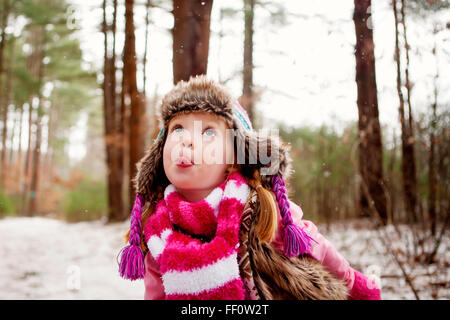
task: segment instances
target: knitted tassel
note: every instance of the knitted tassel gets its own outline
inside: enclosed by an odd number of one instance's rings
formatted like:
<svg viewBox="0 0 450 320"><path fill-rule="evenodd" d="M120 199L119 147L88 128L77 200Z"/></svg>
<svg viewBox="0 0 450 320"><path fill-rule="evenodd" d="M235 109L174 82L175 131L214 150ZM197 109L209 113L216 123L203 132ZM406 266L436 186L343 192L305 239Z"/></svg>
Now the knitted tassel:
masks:
<svg viewBox="0 0 450 320"><path fill-rule="evenodd" d="M286 255L290 257L295 256L301 255L306 253L310 253L311 247L311 240L315 241L303 230L303 229L292 223L289 223L284 227L282 235L284 243L284 250Z"/></svg>
<svg viewBox="0 0 450 320"><path fill-rule="evenodd" d="M296 256L311 252L311 240L316 242L313 238L306 233L303 229L293 223L292 219L284 181L280 176L276 175L272 177L272 187L275 193L283 222L282 238L284 243L284 247L285 255L290 257L292 256Z"/></svg>
<svg viewBox="0 0 450 320"><path fill-rule="evenodd" d="M121 254L119 268L120 276L125 279L134 280L144 278L144 255L140 246L141 230L141 222L142 208L144 204L144 198L139 194L137 193L132 212L130 224L129 245L125 247L120 251L119 256Z"/></svg>

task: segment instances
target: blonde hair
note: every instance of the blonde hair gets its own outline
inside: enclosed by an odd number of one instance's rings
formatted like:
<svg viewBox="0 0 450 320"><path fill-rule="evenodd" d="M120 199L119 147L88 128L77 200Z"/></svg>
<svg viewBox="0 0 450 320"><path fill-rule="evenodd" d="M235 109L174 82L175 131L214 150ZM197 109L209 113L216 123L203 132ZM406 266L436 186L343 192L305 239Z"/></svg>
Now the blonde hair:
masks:
<svg viewBox="0 0 450 320"><path fill-rule="evenodd" d="M266 188L261 182L260 174L258 169L256 169L253 174L253 178L248 180L249 185L256 190L259 201L260 207L259 218L256 227L256 234L258 238L261 242L271 242L275 238L278 227L278 217L277 204L274 198L273 193L270 189Z"/></svg>
<svg viewBox="0 0 450 320"><path fill-rule="evenodd" d="M256 235L261 242L271 242L275 238L278 227L278 217L277 202L275 201L273 193L270 187L264 186L262 183L259 169L254 169L253 172L252 177L247 179L248 184L257 192L260 208L258 223L256 227ZM239 168L234 165L228 169L228 174L236 171L240 171Z"/></svg>

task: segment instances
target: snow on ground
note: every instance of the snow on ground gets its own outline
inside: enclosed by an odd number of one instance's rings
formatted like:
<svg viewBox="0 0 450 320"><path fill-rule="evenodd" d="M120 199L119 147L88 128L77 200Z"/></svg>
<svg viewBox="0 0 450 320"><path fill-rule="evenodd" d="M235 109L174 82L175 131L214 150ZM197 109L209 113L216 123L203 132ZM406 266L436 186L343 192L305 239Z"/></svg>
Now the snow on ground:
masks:
<svg viewBox="0 0 450 320"><path fill-rule="evenodd" d="M142 299L144 291L143 281L130 282L119 277L116 256L124 244L123 235L127 227L128 223L105 225L100 221L69 224L65 222L41 217L31 218L8 218L0 220L0 267L2 271L0 278L0 299Z"/></svg>
<svg viewBox="0 0 450 320"><path fill-rule="evenodd" d="M65 222L47 218L36 217L32 218L6 218L0 220L0 267L2 271L0 278L0 299L142 299L144 291L143 281L129 281L121 279L118 274L117 255L123 245L123 235L128 226L128 222L105 225L102 221L73 223L69 224ZM319 226L319 230L326 236L353 267L373 277L381 277L382 295L383 299L414 299L414 295L401 276L401 271L386 252L375 232L369 228L354 224L331 224L329 231L323 226ZM419 289L420 299L450 299L448 268L450 257L448 250L449 240L446 236L439 252L441 268L434 265L427 267L416 267L413 271L415 285Z"/></svg>
<svg viewBox="0 0 450 320"><path fill-rule="evenodd" d="M349 262L351 266L375 280L382 290L382 299L415 299L414 293L406 282L401 270L393 258L385 248L378 232L372 228L370 222L363 220L331 224L329 230L324 225L317 228L324 235ZM450 239L447 232L443 238L436 257L438 263L427 265L411 262L404 267L412 279L413 284L417 291L420 299L450 299L450 279L449 275L450 257L449 245ZM391 225L382 229L384 238L394 251L407 252L406 243L412 243L410 229L406 226L399 226L401 238L398 238L395 229ZM404 241L409 235L410 241ZM405 256L400 254L400 258Z"/></svg>

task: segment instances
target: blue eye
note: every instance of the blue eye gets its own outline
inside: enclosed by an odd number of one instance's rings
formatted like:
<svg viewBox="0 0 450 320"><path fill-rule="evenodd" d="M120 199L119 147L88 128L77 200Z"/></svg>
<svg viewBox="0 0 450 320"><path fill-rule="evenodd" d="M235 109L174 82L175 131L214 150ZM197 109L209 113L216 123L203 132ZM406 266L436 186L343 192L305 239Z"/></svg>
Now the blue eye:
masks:
<svg viewBox="0 0 450 320"><path fill-rule="evenodd" d="M215 136L215 130L211 128L209 128L205 130L203 134L207 136L211 136L209 137Z"/></svg>
<svg viewBox="0 0 450 320"><path fill-rule="evenodd" d="M183 128L184 127L178 126L176 126L173 130L173 132L178 133L182 132Z"/></svg>

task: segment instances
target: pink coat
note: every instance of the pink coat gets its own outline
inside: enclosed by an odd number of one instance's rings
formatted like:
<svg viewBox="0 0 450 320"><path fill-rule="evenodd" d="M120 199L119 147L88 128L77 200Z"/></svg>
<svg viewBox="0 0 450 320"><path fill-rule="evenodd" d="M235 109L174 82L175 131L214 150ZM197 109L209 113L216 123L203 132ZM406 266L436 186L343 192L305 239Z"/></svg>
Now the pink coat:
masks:
<svg viewBox="0 0 450 320"><path fill-rule="evenodd" d="M311 255L325 266L337 277L345 281L350 291L353 287L355 276L354 270L350 266L348 262L340 255L330 242L319 233L317 227L310 221L306 220L302 220L303 213L300 207L294 203L290 201L290 205L293 222L304 229L318 243L312 242L312 246ZM165 296L161 276L158 265L150 254L147 254L145 258L145 271L144 280L145 290L144 299L149 300L162 300ZM282 250L283 248L283 242L281 238L281 216L278 210L279 228L275 239L273 245Z"/></svg>

